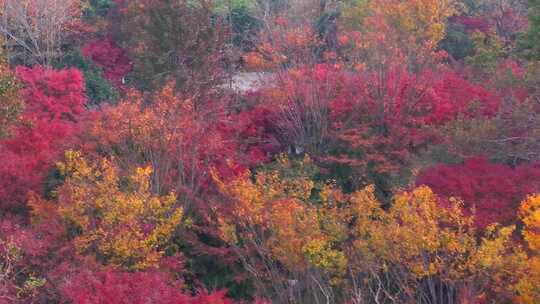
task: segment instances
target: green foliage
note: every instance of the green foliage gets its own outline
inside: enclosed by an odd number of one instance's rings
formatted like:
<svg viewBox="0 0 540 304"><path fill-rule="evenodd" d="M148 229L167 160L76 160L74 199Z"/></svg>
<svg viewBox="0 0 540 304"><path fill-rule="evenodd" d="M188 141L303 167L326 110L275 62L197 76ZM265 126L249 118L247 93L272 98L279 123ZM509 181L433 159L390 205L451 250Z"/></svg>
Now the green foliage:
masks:
<svg viewBox="0 0 540 304"><path fill-rule="evenodd" d="M474 48L473 42L465 30L464 26L459 24L454 23L450 23L447 28L445 37L439 44L439 48L445 51L452 56L452 58L456 60L460 60L469 56L473 56Z"/></svg>
<svg viewBox="0 0 540 304"><path fill-rule="evenodd" d="M9 126L17 121L22 111L23 103L18 93L20 88L20 85L11 71L7 61L2 51L2 44L0 39L0 139L9 135Z"/></svg>
<svg viewBox="0 0 540 304"><path fill-rule="evenodd" d="M44 286L47 282L48 281L44 278L40 278L32 276L30 276L24 283L22 287L18 287L18 296L20 297L34 293L39 288Z"/></svg>
<svg viewBox="0 0 540 304"><path fill-rule="evenodd" d="M347 1L342 1L343 5L342 14L343 12L342 20L346 27L351 28L357 28L355 29L362 28L364 23L364 19L369 15L369 0L349 0Z"/></svg>
<svg viewBox="0 0 540 304"><path fill-rule="evenodd" d="M83 12L83 15L88 19L92 19L98 17L105 17L108 13L110 9L114 7L114 1L112 0L90 0L88 4L85 8Z"/></svg>
<svg viewBox="0 0 540 304"><path fill-rule="evenodd" d="M225 14L229 12L231 10L235 10L239 9L249 11L253 10L254 6L256 5L255 1L251 0L218 0L214 1L214 9L217 13L221 14Z"/></svg>
<svg viewBox="0 0 540 304"><path fill-rule="evenodd" d="M58 68L71 67L75 67L82 71L84 75L85 84L87 97L88 97L90 106L95 106L105 102L111 103L115 104L119 97L117 90L114 87L104 76L102 69L94 64L83 56L79 50L74 50L64 57L61 64L59 64Z"/></svg>
<svg viewBox="0 0 540 304"><path fill-rule="evenodd" d="M505 55L502 42L495 33L485 34L480 32L476 32L472 34L472 39L474 47L474 54L466 58L466 63L477 69L481 71L488 72L494 72L497 65L498 60Z"/></svg>
<svg viewBox="0 0 540 304"><path fill-rule="evenodd" d="M524 36L522 40L522 46L525 50L525 57L532 60L540 60L540 0L528 0L529 6L528 10L529 14L529 28L527 32Z"/></svg>
<svg viewBox="0 0 540 304"><path fill-rule="evenodd" d="M188 251L186 254L187 261L185 266L190 269L191 275L186 279L186 283L190 284L193 281L201 280L205 286L213 286L219 289L224 288L228 290L227 295L232 298L240 300L244 300L253 297L253 289L252 282L248 279L239 280L236 274L242 265L225 265L215 256L204 254L198 254L191 256ZM180 240L177 242L184 242L184 240Z"/></svg>
<svg viewBox="0 0 540 304"><path fill-rule="evenodd" d="M229 17L229 21L231 25L233 33L232 41L235 46L240 47L245 49L249 49L254 47L254 41L256 36L258 32L262 26L262 22L253 16L249 11L248 7L244 6L237 7L233 7L230 13Z"/></svg>

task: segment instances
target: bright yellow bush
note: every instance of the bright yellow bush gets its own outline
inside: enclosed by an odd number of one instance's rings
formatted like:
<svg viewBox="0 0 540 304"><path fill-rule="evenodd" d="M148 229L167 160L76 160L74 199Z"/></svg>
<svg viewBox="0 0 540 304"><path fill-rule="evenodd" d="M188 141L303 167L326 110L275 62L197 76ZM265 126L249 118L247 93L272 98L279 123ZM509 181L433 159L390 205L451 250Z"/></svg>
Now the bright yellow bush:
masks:
<svg viewBox="0 0 540 304"><path fill-rule="evenodd" d="M59 171L65 176L65 181L59 190L59 212L67 223L75 230L75 245L80 252L93 254L99 259L109 264L134 269L145 268L156 264L163 253L162 247L171 237L182 219L183 213L182 208L178 207L175 193L160 197L152 194L150 190L150 177L153 170L149 167L136 169L134 173L125 181L120 179L117 169L110 161L102 160L96 165L88 163L79 152L69 151L65 155L65 161L58 164Z"/></svg>
<svg viewBox="0 0 540 304"><path fill-rule="evenodd" d="M376 197L374 185L347 195L333 185L313 181L307 172L301 173L308 165L305 160L296 162L280 157L277 168L259 171L253 178L247 173L231 181L223 181L214 175L222 193L231 199L230 206L233 210L233 216L222 215L220 222L223 238L243 256L244 261L249 260L247 252L258 251L269 272L284 266L286 271L277 271L272 274L274 284L282 284L291 273L307 282L314 279L318 288L334 288L340 285L349 284L347 288L356 288L369 299L375 297L399 299L405 303L421 296L435 302L440 295L437 289L425 289L426 284L454 290L457 296L472 299L485 297L488 292L507 295L511 299L515 291L514 285L521 279L527 266L527 255L512 239L514 227L491 226L484 235L474 227L473 216L463 215L461 202L453 198L444 205L428 187L422 186L407 192L397 193L386 209ZM327 286L322 287L321 278L325 278ZM254 263L250 269L262 269ZM258 278L270 276L259 272ZM521 286L532 286L524 281Z"/></svg>
<svg viewBox="0 0 540 304"><path fill-rule="evenodd" d="M520 211L520 215L525 225L525 228L523 232L523 235L528 244L531 249L536 251L540 251L540 195L534 195L529 197L521 204Z"/></svg>
<svg viewBox="0 0 540 304"><path fill-rule="evenodd" d="M524 238L531 252L528 261L527 268L521 280L516 285L516 290L518 293L518 299L519 303L531 304L540 302L540 194L530 196L521 203L519 214L525 226L522 232Z"/></svg>

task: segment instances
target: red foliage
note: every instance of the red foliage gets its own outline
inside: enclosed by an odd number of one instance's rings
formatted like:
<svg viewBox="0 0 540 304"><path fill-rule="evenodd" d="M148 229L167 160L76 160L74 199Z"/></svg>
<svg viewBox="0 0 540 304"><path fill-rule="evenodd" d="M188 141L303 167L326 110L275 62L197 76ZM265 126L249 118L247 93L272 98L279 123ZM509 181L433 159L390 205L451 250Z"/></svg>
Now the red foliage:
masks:
<svg viewBox="0 0 540 304"><path fill-rule="evenodd" d="M315 129L321 130L316 136L324 136L323 139L301 139L305 142L318 142L329 143L338 154L333 156L332 160L355 166L364 166L370 163L378 167L377 171L390 171L399 166L409 152L431 140L433 131L424 127L431 125L439 125L455 119L458 115L471 116L490 116L496 113L499 105L499 98L481 87L470 83L453 72L446 70L425 70L415 75L408 72L402 66L395 64L392 68L376 73L352 73L339 66L323 65L291 72L280 78L279 86L268 95L271 105L276 104L275 111L280 111L285 119L277 122L277 129L284 133L284 138L290 139L299 134L310 136L309 132ZM357 159L360 152L362 160ZM296 119L287 120L288 116ZM355 155L351 159L348 154Z"/></svg>
<svg viewBox="0 0 540 304"><path fill-rule="evenodd" d="M531 94L534 90L528 83L528 76L527 69L521 62L508 58L499 62L494 73L490 78L485 80L491 89L496 92L505 100L512 100L520 103L525 102L528 98L532 97Z"/></svg>
<svg viewBox="0 0 540 304"><path fill-rule="evenodd" d="M490 93L482 87L471 83L454 72L445 69L435 70L428 69L416 74L409 73L400 65L396 65L386 70L376 73L358 73L350 72L338 65L317 65L313 68L296 70L281 77L277 90L272 91L273 95L269 96L279 106L291 100L301 100L303 108L316 107L330 107L330 119L338 129L348 120L339 119L339 115L360 115L367 118L371 113L375 119L380 117L388 121L399 121L404 128L409 122L415 125L422 124L434 125L445 123L455 118L459 114L469 116L479 115L490 116L496 113L500 102L499 97ZM351 112L352 108L359 106L363 108L363 112Z"/></svg>
<svg viewBox="0 0 540 304"><path fill-rule="evenodd" d="M213 293L210 294L205 291L202 292L198 295L190 300L188 303L193 304L232 304L233 302L225 297L226 291L225 292L224 290Z"/></svg>
<svg viewBox="0 0 540 304"><path fill-rule="evenodd" d="M25 255L24 259L19 262L29 264L36 261L35 259L42 256L46 253L49 246L48 239L41 237L31 229L23 225L20 220L10 217L6 217L0 221L0 241L10 241L18 247Z"/></svg>
<svg viewBox="0 0 540 304"><path fill-rule="evenodd" d="M488 33L491 29L491 27L487 18L483 17L479 17L467 16L461 15L463 16L457 16L451 17L449 21L455 23L461 24L466 30L470 32L479 31L484 33Z"/></svg>
<svg viewBox="0 0 540 304"><path fill-rule="evenodd" d="M237 132L239 140L239 149L241 153L248 156L248 165L254 165L269 161L271 156L279 152L280 146L273 132L273 127L274 111L269 107L263 105L259 105L249 109L242 111L233 117L234 124L232 128Z"/></svg>
<svg viewBox="0 0 540 304"><path fill-rule="evenodd" d="M62 296L76 304L123 304L147 304L151 303L170 304L233 304L230 300L226 299L224 291L218 292L212 294L202 293L196 297L192 297L181 292L180 283L169 279L167 275L163 273L155 271L138 272L132 273L108 269L98 272L94 272L85 270L78 273L65 282L60 288Z"/></svg>
<svg viewBox="0 0 540 304"><path fill-rule="evenodd" d="M331 76L331 79L345 80L345 82L338 81L337 85L344 88L343 93L330 102L330 115L331 135L334 153L326 159L331 167L340 164L353 168L355 174L362 174L358 177L361 181L369 171L380 173L396 173L407 159L411 149L426 142L430 136L422 128L423 124L434 121L433 117L439 107L437 99L432 99L428 91L431 88L420 82L421 78L410 74L400 68L396 68L377 74L366 73L343 78Z"/></svg>
<svg viewBox="0 0 540 304"><path fill-rule="evenodd" d="M25 103L26 108L25 115L26 119L51 121L63 119L66 120L73 120L84 111L85 96L84 95L84 82L82 74L76 69L72 68L64 70L54 70L46 67L36 66L32 68L18 67L16 70L18 76L23 83L25 87L22 93Z"/></svg>
<svg viewBox="0 0 540 304"><path fill-rule="evenodd" d="M474 206L476 213L475 221L478 227L483 228L492 223L510 224L516 221L516 212L521 201L528 195L540 191L540 168L529 165L524 165L513 168L499 164L493 164L484 158L480 157L466 160L462 165L438 165L422 172L417 179L416 185L426 185L432 188L434 192L445 198L458 197L464 201L465 207L470 212Z"/></svg>
<svg viewBox="0 0 540 304"><path fill-rule="evenodd" d="M12 137L0 142L0 156L4 162L0 169L0 208L5 209L20 205L24 201L29 190L41 192L41 184L49 169L53 165L55 159L63 152L63 147L69 139L77 130L77 122L84 110L85 97L84 92L84 84L82 75L77 69L69 69L59 71L37 66L33 68L17 68L17 74L25 86L22 93L26 106L23 116L23 123L16 128Z"/></svg>
<svg viewBox="0 0 540 304"><path fill-rule="evenodd" d="M81 49L84 56L92 60L95 64L103 69L105 77L115 85L118 87L122 85L122 80L132 69L132 62L128 57L126 52L116 44L116 42L110 38L101 39L90 41Z"/></svg>
<svg viewBox="0 0 540 304"><path fill-rule="evenodd" d="M44 299L42 289L29 293L21 293L20 288L28 276L41 277L54 265L50 260L57 260L61 257L65 259L64 255L55 256L51 259L52 245L58 244L51 239L50 231L40 229L48 227L40 225L39 229L31 228L24 224L24 220L8 215L0 220L0 266L2 273L0 277L0 303L14 303L16 298L18 303L37 303ZM10 299L6 302L2 302L3 299Z"/></svg>
<svg viewBox="0 0 540 304"><path fill-rule="evenodd" d="M419 104L423 105L428 112L424 122L430 124L438 124L450 121L460 114L468 116L475 116L479 115L486 116L492 116L496 114L499 107L500 101L499 97L491 93L484 88L478 85L469 82L455 73L450 71L443 71L439 77L435 76L438 73L434 71L429 71L421 76L420 84L425 93L420 100Z"/></svg>

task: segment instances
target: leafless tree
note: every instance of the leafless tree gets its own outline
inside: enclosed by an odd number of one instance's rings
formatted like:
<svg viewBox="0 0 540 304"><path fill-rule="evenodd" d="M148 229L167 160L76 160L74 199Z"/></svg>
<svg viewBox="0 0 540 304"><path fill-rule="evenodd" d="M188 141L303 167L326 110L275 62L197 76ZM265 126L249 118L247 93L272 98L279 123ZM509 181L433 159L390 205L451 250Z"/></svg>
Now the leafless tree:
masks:
<svg viewBox="0 0 540 304"><path fill-rule="evenodd" d="M5 36L12 59L22 60L24 62L45 64L50 65L54 60L60 56L62 46L70 32L71 25L75 24L81 13L81 1L75 0L0 0L0 33Z"/></svg>

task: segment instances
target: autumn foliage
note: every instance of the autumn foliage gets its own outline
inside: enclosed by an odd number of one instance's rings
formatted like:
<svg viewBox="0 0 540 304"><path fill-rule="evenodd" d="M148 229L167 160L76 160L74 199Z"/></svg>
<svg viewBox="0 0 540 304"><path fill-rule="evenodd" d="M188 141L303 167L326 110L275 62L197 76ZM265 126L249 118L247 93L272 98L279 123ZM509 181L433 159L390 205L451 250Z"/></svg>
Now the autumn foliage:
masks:
<svg viewBox="0 0 540 304"><path fill-rule="evenodd" d="M0 169L0 173L2 185L0 192L2 199L2 209L19 206L25 202L27 191L31 190L39 192L43 190L42 181L54 165L54 161L63 154L63 147L78 130L77 122L85 111L84 107L85 101L83 81L81 73L73 69L59 71L45 67L37 66L33 68L18 68L17 74L24 88L19 92L26 106L21 118L21 122L13 129L12 137L3 139L0 151L2 158L7 161Z"/></svg>
<svg viewBox="0 0 540 304"><path fill-rule="evenodd" d="M19 84L13 71L9 67L4 53L0 51L0 96L1 100L0 115L0 137L2 138L9 134L11 127L20 117L23 104L19 95Z"/></svg>
<svg viewBox="0 0 540 304"><path fill-rule="evenodd" d="M540 190L540 170L536 167L524 165L514 168L498 164L491 164L484 158L467 159L462 165L441 165L428 169L421 173L417 180L417 184L428 186L441 196L461 198L470 212L474 211L477 225L483 227L496 223L507 224L515 222L520 202L526 198L528 194L535 193Z"/></svg>
<svg viewBox="0 0 540 304"><path fill-rule="evenodd" d="M223 236L236 250L261 284L266 280L263 273L270 271L269 282L278 295L297 292L300 299L307 301L316 296L325 296L334 301L340 301L342 295L333 293L334 287L355 290L355 302L368 298L383 299L391 298L406 302L418 297L431 301L441 297L439 293L448 288L455 297L481 298L492 288L498 288L502 291L511 290L512 286L497 285L499 279L507 279L501 271L522 267L520 259L525 253L518 248L508 248L514 227L490 227L479 241L472 217L464 215L461 201L451 198L447 206L426 186L396 195L390 210L384 210L375 196L373 185L348 195L344 194L332 184L319 184L309 179L313 169L310 158L295 162L280 156L276 168L256 175L254 182L245 175L226 184L218 179L218 185L226 195L234 199L236 207L231 214L224 214L220 220ZM298 286L292 286L281 280L288 274L296 278ZM364 281L357 281L357 277L364 277ZM256 255L257 259L246 257Z"/></svg>
<svg viewBox="0 0 540 304"><path fill-rule="evenodd" d="M155 303L186 304L275 303L412 303L427 304L540 303L540 67L538 52L538 1L390 0L333 1L299 0L98 0L0 0L0 303Z"/></svg>
<svg viewBox="0 0 540 304"><path fill-rule="evenodd" d="M133 273L117 271L110 269L98 272L85 271L77 274L72 280L61 287L62 294L68 299L76 303L159 303L182 304L227 304L232 303L224 297L224 291L210 295L203 293L195 297L184 294L179 291L179 282L175 282L167 278L167 274L156 272L145 272Z"/></svg>
<svg viewBox="0 0 540 304"><path fill-rule="evenodd" d="M82 252L89 252L108 264L136 269L149 267L157 263L163 252L158 249L169 239L182 218L183 212L182 208L175 208L176 198L174 193L161 197L152 196L149 192L150 183L149 178L152 171L152 167L142 168L137 168L130 178L128 187L133 189L125 192L120 190L117 169L105 160L96 168L89 165L79 153L69 150L66 154L66 161L58 164L59 170L65 179L64 184L58 191L59 208L58 213L78 232L74 240L75 247ZM96 219L95 214L100 214Z"/></svg>
<svg viewBox="0 0 540 304"><path fill-rule="evenodd" d="M115 41L109 38L110 39L101 39L88 42L82 49L83 55L92 60L97 65L104 70L104 76L116 86L121 86L125 80L124 78L132 69L132 64L125 51L118 46Z"/></svg>

